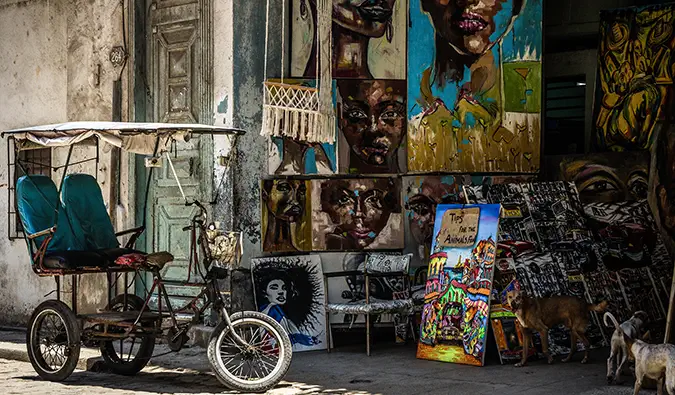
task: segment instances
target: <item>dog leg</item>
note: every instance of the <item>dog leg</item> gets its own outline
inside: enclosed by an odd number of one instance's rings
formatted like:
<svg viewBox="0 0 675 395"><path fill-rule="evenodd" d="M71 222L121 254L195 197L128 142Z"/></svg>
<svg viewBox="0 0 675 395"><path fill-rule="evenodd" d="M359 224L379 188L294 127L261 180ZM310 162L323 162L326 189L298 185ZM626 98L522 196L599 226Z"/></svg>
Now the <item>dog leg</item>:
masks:
<svg viewBox="0 0 675 395"><path fill-rule="evenodd" d="M657 395L663 395L664 380L662 376L657 382Z"/></svg>
<svg viewBox="0 0 675 395"><path fill-rule="evenodd" d="M526 366L529 352L529 346L531 339L531 333L529 329L525 328L523 328L523 346L521 362L515 364L515 367L522 367Z"/></svg>
<svg viewBox="0 0 675 395"><path fill-rule="evenodd" d="M617 369L616 372L615 382L618 384L622 384L622 381L620 377L623 372L625 364L626 364L628 357L627 359L627 354L626 352L622 352L621 359Z"/></svg>
<svg viewBox="0 0 675 395"><path fill-rule="evenodd" d="M638 377L640 378L636 378L634 389L634 395L638 395L641 388L642 380L642 376Z"/></svg>
<svg viewBox="0 0 675 395"><path fill-rule="evenodd" d="M577 336L575 332L571 330L571 344L570 351L567 357L562 360L562 362L569 362L572 358L576 351Z"/></svg>
<svg viewBox="0 0 675 395"><path fill-rule="evenodd" d="M552 364L553 362L553 358L549 352L549 344L548 333L548 329L544 329L544 330L539 331L542 347L543 354L544 354L547 359L548 364Z"/></svg>
<svg viewBox="0 0 675 395"><path fill-rule="evenodd" d="M578 331L577 336L582 340L584 347L584 357L581 362L582 364L586 364L588 362L589 358L589 354L590 342L586 336L584 332L583 332Z"/></svg>
<svg viewBox="0 0 675 395"><path fill-rule="evenodd" d="M614 369L615 367L615 360L617 356L616 350L615 347L612 347L611 350L609 357L607 360L607 381L608 385L612 384L612 383L615 379Z"/></svg>

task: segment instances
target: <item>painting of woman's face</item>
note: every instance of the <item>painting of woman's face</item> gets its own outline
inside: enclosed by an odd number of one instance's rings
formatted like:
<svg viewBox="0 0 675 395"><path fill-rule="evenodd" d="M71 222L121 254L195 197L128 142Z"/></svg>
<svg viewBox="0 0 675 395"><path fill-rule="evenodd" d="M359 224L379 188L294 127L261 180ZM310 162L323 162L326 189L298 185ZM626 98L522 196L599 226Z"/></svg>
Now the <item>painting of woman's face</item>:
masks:
<svg viewBox="0 0 675 395"><path fill-rule="evenodd" d="M502 9L507 0L422 0L422 7L431 17L432 22L437 33L460 51L467 54L482 55L491 47L493 34L496 30L495 17Z"/></svg>
<svg viewBox="0 0 675 395"><path fill-rule="evenodd" d="M268 212L276 218L284 221L293 222L299 221L304 212L306 200L306 186L304 181L300 180L275 179L266 181L263 184L264 189L263 196Z"/></svg>
<svg viewBox="0 0 675 395"><path fill-rule="evenodd" d="M334 23L343 28L358 34L370 37L382 37L385 32L387 22L391 20L396 0L333 0L332 18ZM316 0L311 0L312 5L315 7Z"/></svg>
<svg viewBox="0 0 675 395"><path fill-rule="evenodd" d="M396 153L405 135L406 127L406 121L405 81L376 80L368 81L356 81L342 80L337 83L342 102L339 121L341 130L353 154L365 165L378 166L389 166L397 160ZM350 167L360 170L358 164L351 163Z"/></svg>
<svg viewBox="0 0 675 395"><path fill-rule="evenodd" d="M335 233L347 239L356 247L364 248L371 244L386 226L390 216L395 209L395 201L396 197L390 189L389 181L385 179L358 179L356 180L330 180L323 183L321 193L322 207L336 226Z"/></svg>
<svg viewBox="0 0 675 395"><path fill-rule="evenodd" d="M438 203L460 203L459 193L457 184L450 184L444 183L441 177L427 176L424 180L418 192L409 199L406 207L409 211L409 217L411 233L416 241L420 244L425 244L430 245L432 240L435 223L436 207ZM451 199L454 195L458 199Z"/></svg>
<svg viewBox="0 0 675 395"><path fill-rule="evenodd" d="M280 305L284 305L287 300L287 289L286 285L284 281L280 279L276 279L269 282L265 290L265 295L269 303Z"/></svg>

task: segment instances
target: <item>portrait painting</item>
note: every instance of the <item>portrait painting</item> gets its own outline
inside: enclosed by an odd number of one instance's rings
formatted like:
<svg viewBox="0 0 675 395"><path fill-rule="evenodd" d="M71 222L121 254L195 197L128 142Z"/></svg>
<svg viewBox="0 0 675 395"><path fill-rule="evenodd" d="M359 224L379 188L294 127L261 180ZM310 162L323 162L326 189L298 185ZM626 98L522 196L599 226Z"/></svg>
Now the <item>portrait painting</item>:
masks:
<svg viewBox="0 0 675 395"><path fill-rule="evenodd" d="M427 275L425 294L417 353L417 358L479 366L483 366L489 322L490 299L495 263L497 235L501 205L463 205L442 204L437 207L432 249Z"/></svg>
<svg viewBox="0 0 675 395"><path fill-rule="evenodd" d="M337 114L339 137L340 172L352 174L386 174L404 172L406 167L405 142L407 118L406 113L406 81L388 80L338 80L337 84L338 96Z"/></svg>
<svg viewBox="0 0 675 395"><path fill-rule="evenodd" d="M407 10L408 0L332 0L332 45L333 77L341 79L349 78L360 79L405 79L406 59ZM291 62L291 75L295 77L315 77L317 73L317 7L316 0L291 0L292 5Z"/></svg>
<svg viewBox="0 0 675 395"><path fill-rule="evenodd" d="M542 0L488 0L476 1L454 0L410 0L410 24L408 36L408 172L449 171L476 172L513 172L534 173L540 168L541 112Z"/></svg>
<svg viewBox="0 0 675 395"><path fill-rule="evenodd" d="M310 207L310 182L305 180L282 178L261 180L260 186L261 194L261 222L262 250L266 252L284 252L311 251L311 219L312 213Z"/></svg>
<svg viewBox="0 0 675 395"><path fill-rule="evenodd" d="M333 174L337 172L336 142L330 142L320 143L303 141L288 137L270 137L268 144L268 173L271 175L294 175L317 174ZM284 79L283 83L287 84L314 87L316 86L316 80L288 79ZM333 81L332 91L333 93L333 105L335 105L336 96L335 81ZM272 82L281 82L281 79L268 79Z"/></svg>
<svg viewBox="0 0 675 395"><path fill-rule="evenodd" d="M323 272L320 257L316 255L295 256L260 258L251 259L251 268L256 306L259 311L275 319L286 331L290 337L293 348L293 352L326 349L327 345L326 341Z"/></svg>
<svg viewBox="0 0 675 395"><path fill-rule="evenodd" d="M615 151L648 150L654 142L656 128L663 119L669 96L673 96L673 80L672 53L675 48L675 33L673 29L675 22L675 6L668 4L645 7L634 7L602 12L600 18L600 40L598 52L598 73L594 111L594 124L595 128L594 141L595 148L600 151Z"/></svg>
<svg viewBox="0 0 675 395"><path fill-rule="evenodd" d="M403 247L403 228L400 197L401 187L399 178L364 178L312 180L312 243L314 251L332 250L347 251L356 251L374 249L395 249Z"/></svg>

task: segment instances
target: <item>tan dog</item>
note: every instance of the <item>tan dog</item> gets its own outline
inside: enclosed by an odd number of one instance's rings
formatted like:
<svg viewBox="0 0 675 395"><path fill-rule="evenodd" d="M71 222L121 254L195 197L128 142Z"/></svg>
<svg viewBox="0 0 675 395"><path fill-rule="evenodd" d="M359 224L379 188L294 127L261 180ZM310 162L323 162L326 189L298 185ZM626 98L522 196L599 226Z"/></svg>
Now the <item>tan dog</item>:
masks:
<svg viewBox="0 0 675 395"><path fill-rule="evenodd" d="M548 348L548 332L551 327L562 324L571 330L571 346L569 355L562 362L569 362L576 351L577 338L581 340L585 347L584 357L581 363L587 363L590 343L585 334L589 321L589 311L602 312L607 308L608 302L604 301L597 304L590 304L579 298L570 296L556 296L548 298L530 298L518 292L507 294L507 300L524 330L523 353L522 360L514 366L520 367L526 365L532 329L540 334L543 352L549 364L553 362L553 358L550 354Z"/></svg>
<svg viewBox="0 0 675 395"><path fill-rule="evenodd" d="M642 329L648 317L647 313L643 311L638 311L633 314L631 318L627 320L620 325L621 330L614 329L611 339L611 348L610 355L607 361L607 381L609 385L613 382L621 384L620 376L628 359L628 347L624 339L624 335L632 339L638 339L641 335ZM608 318L608 314L604 315L604 324L609 328ZM616 371L613 370L617 366ZM649 335L646 332L645 336Z"/></svg>
<svg viewBox="0 0 675 395"><path fill-rule="evenodd" d="M675 395L675 345L669 344L648 344L639 339L633 339L623 332L623 330L615 318L611 313L607 312L605 315L605 322L608 317L612 322L616 330L623 335L625 343L628 348L628 358L635 361L635 372L636 378L634 390L634 395L638 394L645 379L657 380L657 394L662 395L664 384L669 395Z"/></svg>

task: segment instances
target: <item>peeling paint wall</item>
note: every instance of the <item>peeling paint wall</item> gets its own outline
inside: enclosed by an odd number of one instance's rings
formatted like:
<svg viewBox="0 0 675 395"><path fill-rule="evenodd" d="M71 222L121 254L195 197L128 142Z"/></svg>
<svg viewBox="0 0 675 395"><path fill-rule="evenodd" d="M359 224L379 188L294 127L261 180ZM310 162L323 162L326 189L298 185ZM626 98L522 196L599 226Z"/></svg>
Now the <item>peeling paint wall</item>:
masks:
<svg viewBox="0 0 675 395"><path fill-rule="evenodd" d="M121 70L113 66L108 59L111 47L122 44L121 19L122 3L102 0L77 1L59 0L32 0L26 1L0 0L0 93L0 130L36 124L54 123L72 120L112 120L112 84ZM54 290L53 278L40 278L31 271L24 240L9 241L7 235L7 208L6 187L8 183L7 144L3 139L0 151L0 183L3 187L0 199L0 301L0 324L25 324L34 307L45 299L45 295ZM80 277L80 311L92 311L105 305L105 276L88 275ZM109 199L110 147L102 146L98 178L102 183L104 198ZM79 148L73 152L73 162L91 156L96 152L93 148ZM64 162L68 150L56 149L52 151L53 166ZM72 170L94 174L94 162ZM69 291L71 284L67 281L61 289ZM63 293L62 298L69 299L70 295ZM126 165L121 172L126 173Z"/></svg>

